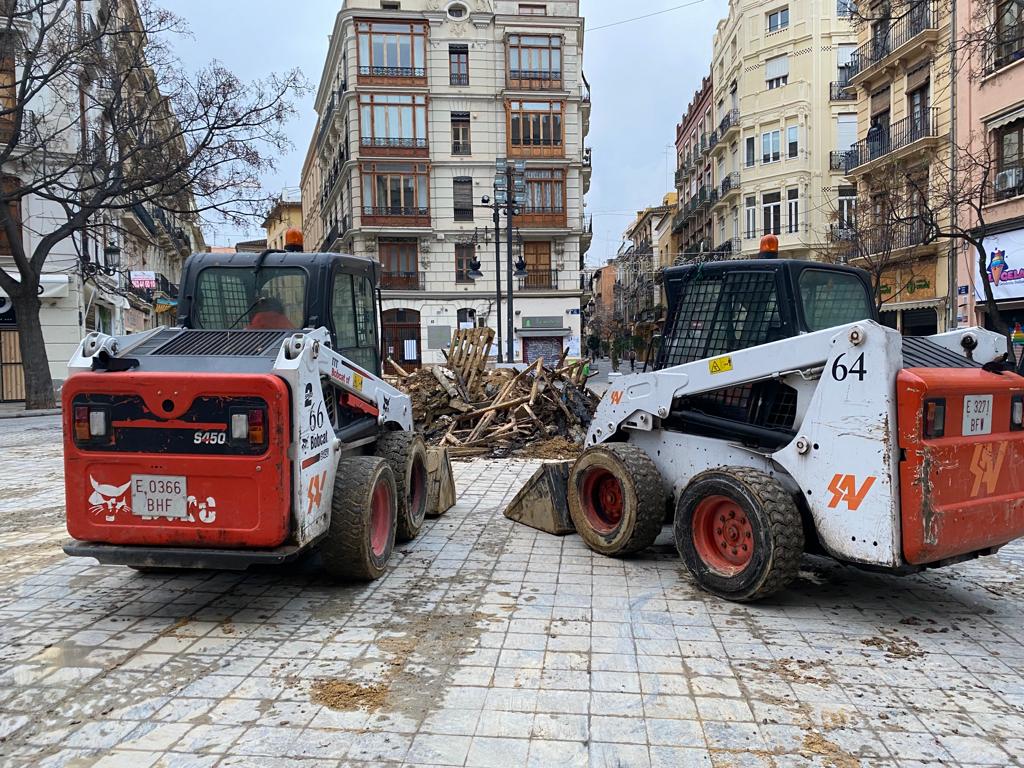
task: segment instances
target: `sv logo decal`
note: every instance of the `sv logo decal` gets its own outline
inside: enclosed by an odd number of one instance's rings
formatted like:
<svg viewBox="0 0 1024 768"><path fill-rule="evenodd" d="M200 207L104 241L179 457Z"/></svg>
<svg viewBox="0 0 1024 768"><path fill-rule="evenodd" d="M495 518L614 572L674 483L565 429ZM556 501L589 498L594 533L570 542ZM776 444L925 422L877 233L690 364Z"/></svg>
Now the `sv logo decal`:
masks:
<svg viewBox="0 0 1024 768"><path fill-rule="evenodd" d="M970 465L970 470L974 478L971 494L971 498L977 498L981 492L983 486L987 495L995 494L1007 450L1008 443L1004 442L999 444L998 452L993 444L980 444L976 446Z"/></svg>
<svg viewBox="0 0 1024 768"><path fill-rule="evenodd" d="M307 494L308 502L307 515L311 514L315 509L319 509L322 499L322 495L326 485L327 472L325 471L318 475L313 475L310 479Z"/></svg>
<svg viewBox="0 0 1024 768"><path fill-rule="evenodd" d="M622 399L623 391L619 390L610 392L610 400L613 405L619 405Z"/></svg>
<svg viewBox="0 0 1024 768"><path fill-rule="evenodd" d="M871 475L865 479L858 489L856 476L852 475L835 474L830 483L828 489L832 496L827 508L834 509L841 503L845 503L850 511L856 511L861 505L877 478Z"/></svg>

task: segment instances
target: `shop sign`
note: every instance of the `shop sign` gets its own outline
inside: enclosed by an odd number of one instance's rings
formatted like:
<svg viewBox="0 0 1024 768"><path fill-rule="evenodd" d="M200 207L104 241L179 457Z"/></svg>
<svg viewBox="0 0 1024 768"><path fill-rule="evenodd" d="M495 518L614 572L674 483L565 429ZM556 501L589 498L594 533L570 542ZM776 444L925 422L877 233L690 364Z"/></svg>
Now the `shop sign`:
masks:
<svg viewBox="0 0 1024 768"><path fill-rule="evenodd" d="M995 300L1024 298L1024 230L1015 230L1009 232L986 236L985 241L987 256L987 274ZM980 266L975 266L975 293L978 300L985 300L984 279L980 271Z"/></svg>
<svg viewBox="0 0 1024 768"><path fill-rule="evenodd" d="M884 270L881 275L879 283L881 297L884 302L892 304L936 298L936 265L934 261L929 260L905 264Z"/></svg>
<svg viewBox="0 0 1024 768"><path fill-rule="evenodd" d="M0 327L15 327L17 324L15 312L12 301L7 296L0 296Z"/></svg>

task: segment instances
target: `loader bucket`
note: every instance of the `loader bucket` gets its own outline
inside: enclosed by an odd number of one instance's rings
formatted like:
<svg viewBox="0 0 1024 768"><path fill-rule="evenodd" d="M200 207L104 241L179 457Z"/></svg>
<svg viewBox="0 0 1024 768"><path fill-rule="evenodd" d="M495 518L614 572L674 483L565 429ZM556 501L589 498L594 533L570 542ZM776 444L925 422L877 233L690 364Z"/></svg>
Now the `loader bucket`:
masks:
<svg viewBox="0 0 1024 768"><path fill-rule="evenodd" d="M437 518L456 504L455 486L452 467L447 449L443 447L427 447L428 496L426 508L426 517Z"/></svg>
<svg viewBox="0 0 1024 768"><path fill-rule="evenodd" d="M503 513L507 518L545 532L557 535L565 535L576 532L569 514L567 495L570 468L573 462L569 461L544 463L517 494Z"/></svg>

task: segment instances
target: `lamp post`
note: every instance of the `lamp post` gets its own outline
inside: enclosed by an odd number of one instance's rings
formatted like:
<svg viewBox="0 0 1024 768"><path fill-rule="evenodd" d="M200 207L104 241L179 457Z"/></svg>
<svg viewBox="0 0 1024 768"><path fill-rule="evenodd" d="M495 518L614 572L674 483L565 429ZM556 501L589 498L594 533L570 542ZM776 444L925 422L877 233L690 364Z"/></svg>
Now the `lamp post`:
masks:
<svg viewBox="0 0 1024 768"><path fill-rule="evenodd" d="M496 290L496 304L497 320L496 324L497 342L496 362L502 363L502 322L501 305L502 301L501 288L501 277L500 207L496 200L493 204L489 196L485 195L481 198L481 206L491 209L493 213L492 219L495 226ZM477 257L474 248L474 257L466 276L470 279L475 280L483 277L481 270L481 263Z"/></svg>
<svg viewBox="0 0 1024 768"><path fill-rule="evenodd" d="M494 184L496 203L504 207L507 219L506 225L507 247L508 256L506 270L508 304L506 341L506 361L511 363L515 360L514 347L514 314L513 277L521 277L526 275L525 263L521 255L513 270L513 217L519 213L518 206L525 205L527 201L525 179L525 161L519 160L511 162L505 158L497 158Z"/></svg>

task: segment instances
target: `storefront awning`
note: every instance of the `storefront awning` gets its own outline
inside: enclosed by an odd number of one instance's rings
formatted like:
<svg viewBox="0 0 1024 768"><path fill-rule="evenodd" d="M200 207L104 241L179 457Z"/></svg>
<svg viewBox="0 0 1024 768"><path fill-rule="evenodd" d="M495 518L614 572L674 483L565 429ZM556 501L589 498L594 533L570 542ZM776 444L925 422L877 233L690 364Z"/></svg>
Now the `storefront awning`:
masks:
<svg viewBox="0 0 1024 768"><path fill-rule="evenodd" d="M946 299L938 298L927 299L914 301L896 302L883 304L880 310L881 313L890 312L942 307Z"/></svg>
<svg viewBox="0 0 1024 768"><path fill-rule="evenodd" d="M1005 126L1017 120L1024 119L1024 106L1022 106L1001 115L991 120L985 121L987 131L992 131Z"/></svg>
<svg viewBox="0 0 1024 768"><path fill-rule="evenodd" d="M44 274L40 276L39 295L40 298L63 298L69 296L69 279L68 275L60 274ZM0 297L5 297L8 295L0 288Z"/></svg>
<svg viewBox="0 0 1024 768"><path fill-rule="evenodd" d="M516 335L523 338L542 337L561 337L570 336L572 333L571 329L565 328L554 328L550 329L516 329Z"/></svg>

